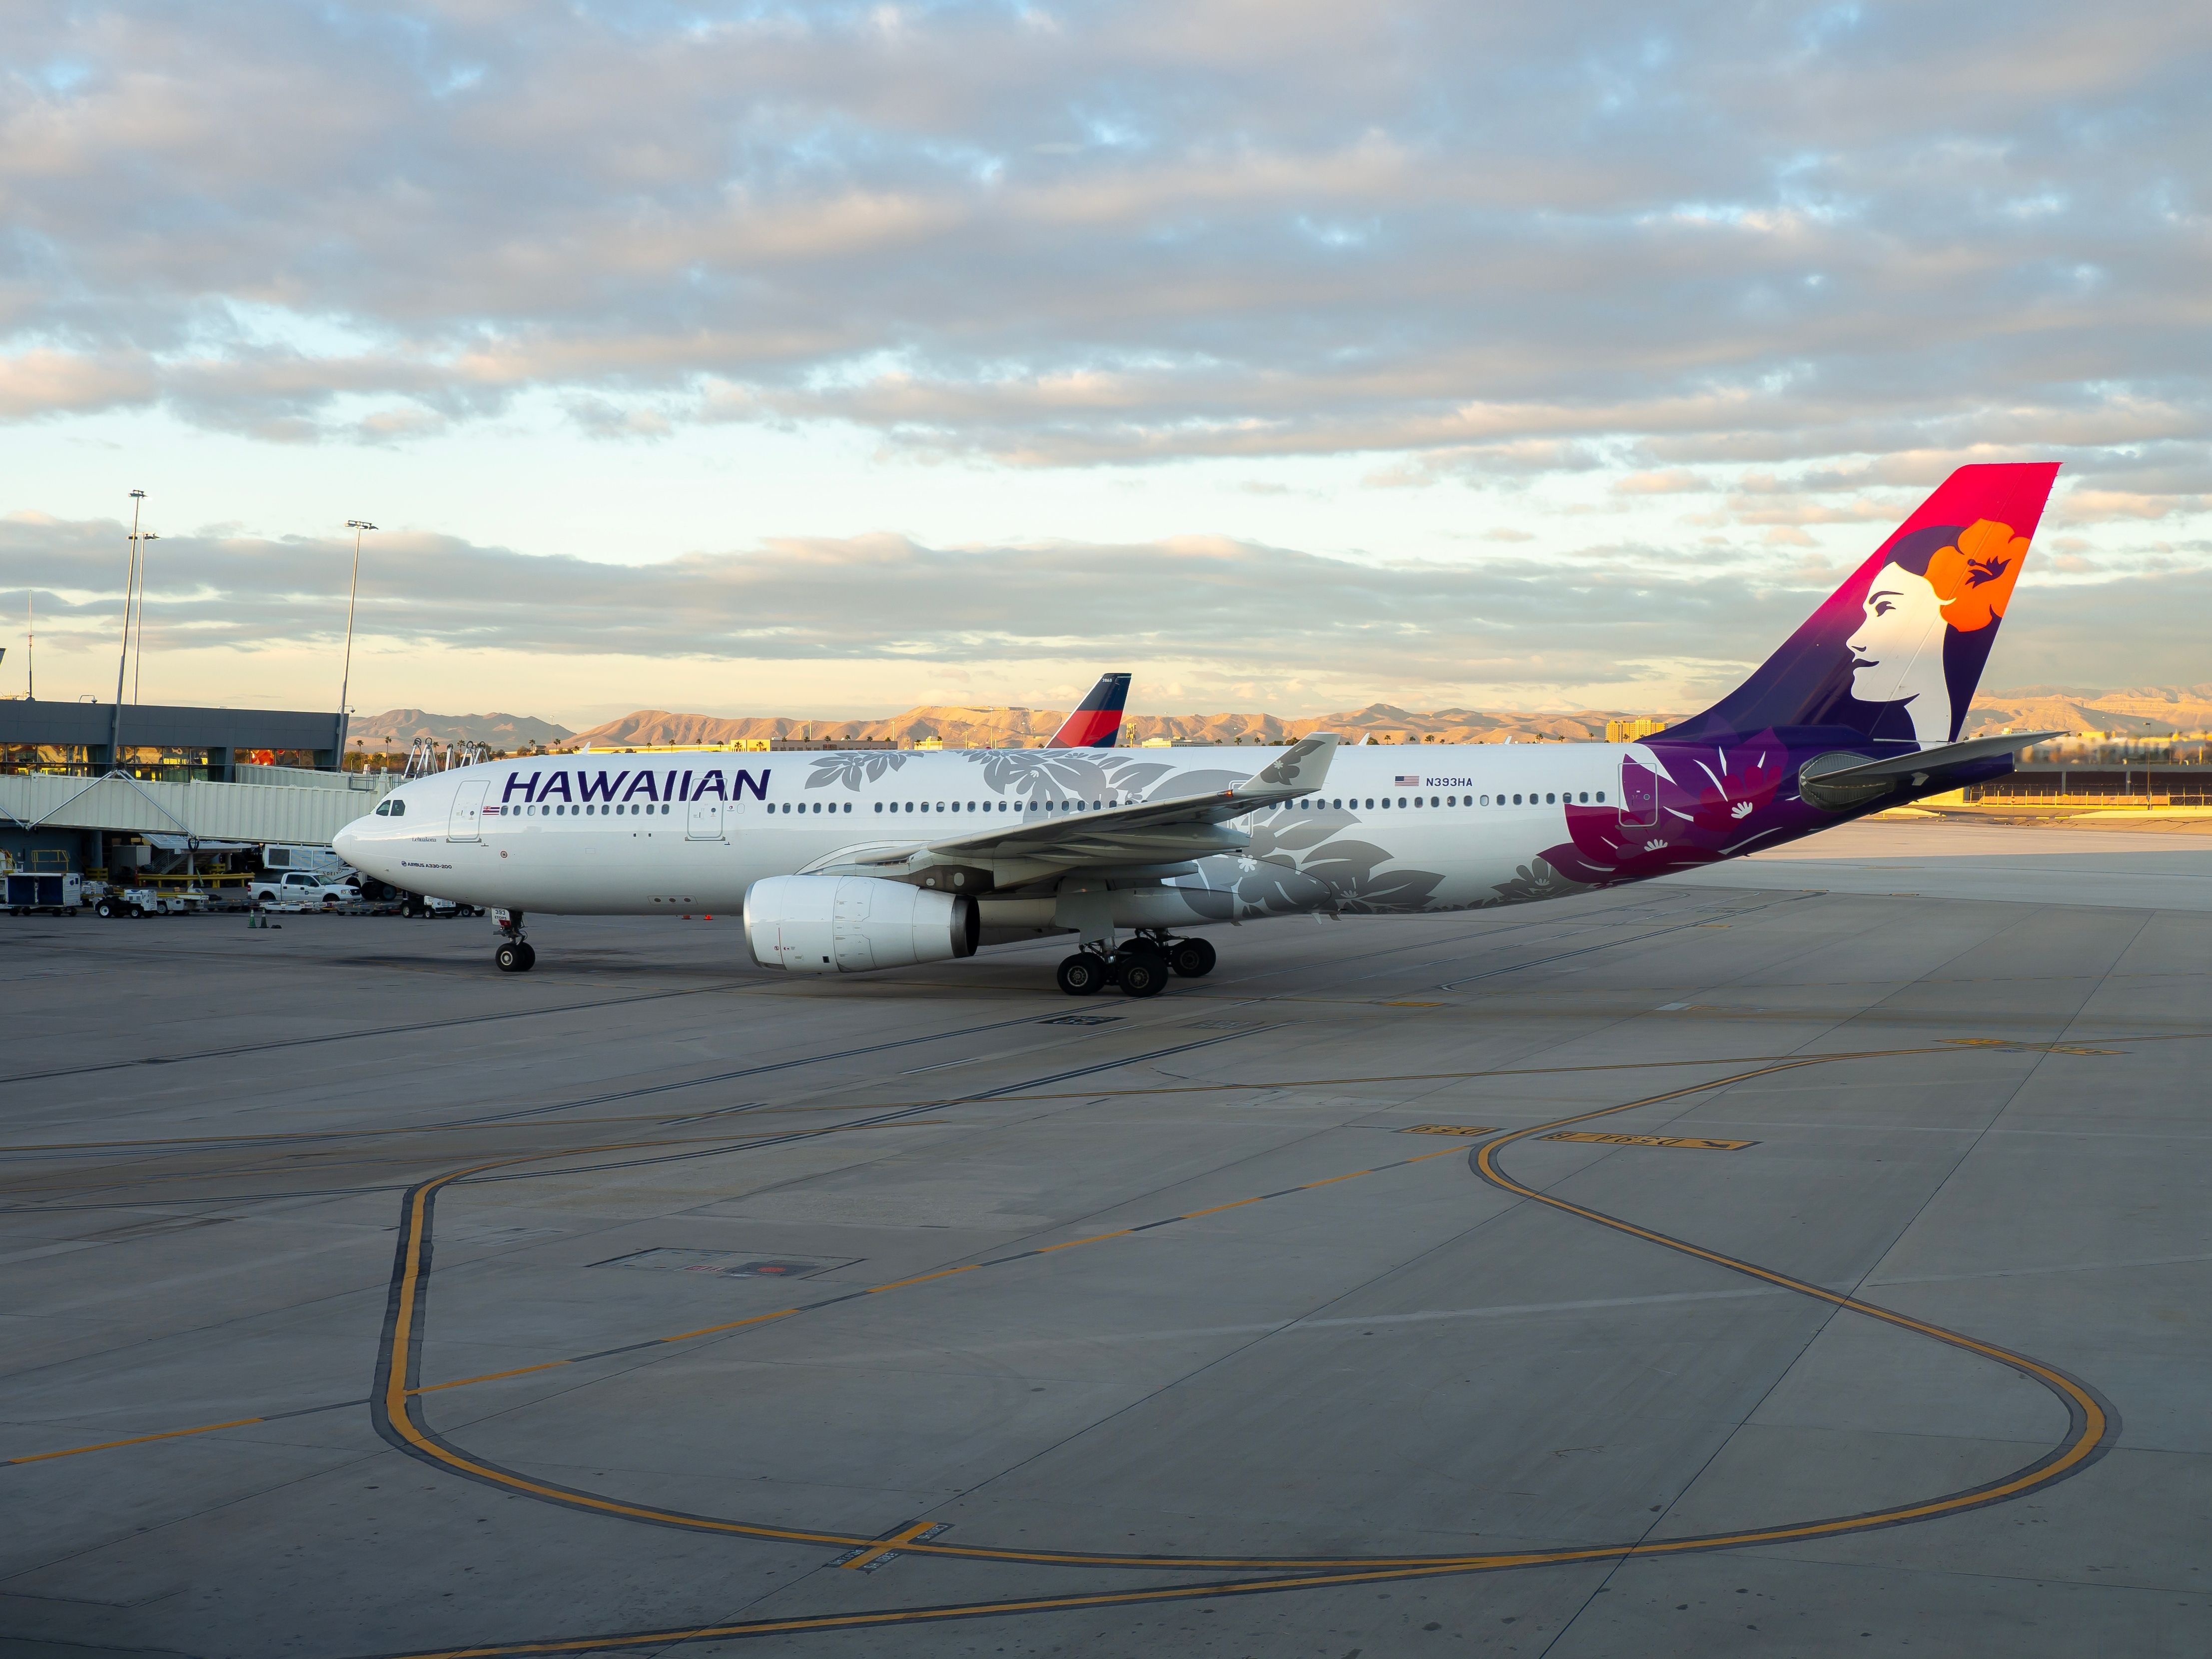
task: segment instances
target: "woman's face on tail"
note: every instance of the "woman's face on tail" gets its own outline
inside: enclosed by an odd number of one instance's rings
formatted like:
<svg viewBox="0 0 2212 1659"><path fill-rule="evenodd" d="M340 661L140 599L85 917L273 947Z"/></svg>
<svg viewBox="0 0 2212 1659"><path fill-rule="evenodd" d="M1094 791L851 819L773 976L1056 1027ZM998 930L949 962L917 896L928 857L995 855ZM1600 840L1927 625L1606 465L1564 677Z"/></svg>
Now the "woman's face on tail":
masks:
<svg viewBox="0 0 2212 1659"><path fill-rule="evenodd" d="M1912 690L1904 681L1913 666L1942 663L1941 639L1945 623L1937 595L1926 578L1889 563L1878 573L1865 596L1863 623L1846 643L1854 658L1853 694L1863 702L1888 702L1910 695Z"/></svg>

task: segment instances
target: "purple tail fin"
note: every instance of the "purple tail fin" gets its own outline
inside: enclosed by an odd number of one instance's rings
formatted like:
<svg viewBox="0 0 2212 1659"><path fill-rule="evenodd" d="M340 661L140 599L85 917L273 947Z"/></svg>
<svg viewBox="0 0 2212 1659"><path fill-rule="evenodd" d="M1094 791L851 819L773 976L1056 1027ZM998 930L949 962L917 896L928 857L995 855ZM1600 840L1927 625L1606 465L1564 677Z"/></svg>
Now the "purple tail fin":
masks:
<svg viewBox="0 0 2212 1659"><path fill-rule="evenodd" d="M2055 463L1972 465L1956 470L1747 680L1711 708L1662 736L1696 738L1775 729L1826 728L1869 739L1940 744L1956 739L2059 466Z"/></svg>

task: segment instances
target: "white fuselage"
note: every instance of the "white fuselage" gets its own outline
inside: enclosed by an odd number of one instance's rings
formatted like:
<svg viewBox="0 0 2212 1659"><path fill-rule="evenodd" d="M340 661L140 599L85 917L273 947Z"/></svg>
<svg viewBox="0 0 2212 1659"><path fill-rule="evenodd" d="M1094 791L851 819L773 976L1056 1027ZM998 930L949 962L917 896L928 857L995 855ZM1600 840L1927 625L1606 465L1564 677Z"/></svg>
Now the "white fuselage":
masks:
<svg viewBox="0 0 2212 1659"><path fill-rule="evenodd" d="M755 881L836 866L854 856L1234 786L1278 758L1280 748L562 755L491 763L409 781L339 835L337 849L354 867L410 891L517 912L619 915L735 911ZM1322 790L1298 802L1249 814L1229 826L1251 838L1249 849L1204 858L1180 873L1108 872L1116 926L1170 928L1259 915L1341 908L1407 912L1480 907L1546 896L1541 854L1567 840L1566 803L1617 810L1623 757L1643 751L1630 744L1352 746L1337 750ZM987 940L1053 931L1054 896L1033 890L981 898Z"/></svg>

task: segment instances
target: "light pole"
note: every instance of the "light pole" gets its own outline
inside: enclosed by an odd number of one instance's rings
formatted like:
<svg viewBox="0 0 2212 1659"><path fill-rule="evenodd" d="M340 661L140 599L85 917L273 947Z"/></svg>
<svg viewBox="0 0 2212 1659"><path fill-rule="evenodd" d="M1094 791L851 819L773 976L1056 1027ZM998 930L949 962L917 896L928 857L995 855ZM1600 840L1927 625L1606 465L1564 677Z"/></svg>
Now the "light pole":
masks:
<svg viewBox="0 0 2212 1659"><path fill-rule="evenodd" d="M353 632L362 538L362 532L378 528L372 522L356 519L346 522L356 532L349 591L341 695L338 755L340 772L343 771L344 743L349 733L349 703L350 647Z"/></svg>
<svg viewBox="0 0 2212 1659"><path fill-rule="evenodd" d="M119 653L118 684L111 725L110 770L120 769L119 726L125 676L129 657L131 610L131 597L135 586L138 553L139 515L145 491L135 489L129 493L134 501L133 521L130 537L130 560L127 570L121 649Z"/></svg>
<svg viewBox="0 0 2212 1659"><path fill-rule="evenodd" d="M145 532L140 535L137 618L131 678L131 702L134 706L140 702L140 671L143 662L143 629L144 592L147 564L145 544L161 538L155 532Z"/></svg>

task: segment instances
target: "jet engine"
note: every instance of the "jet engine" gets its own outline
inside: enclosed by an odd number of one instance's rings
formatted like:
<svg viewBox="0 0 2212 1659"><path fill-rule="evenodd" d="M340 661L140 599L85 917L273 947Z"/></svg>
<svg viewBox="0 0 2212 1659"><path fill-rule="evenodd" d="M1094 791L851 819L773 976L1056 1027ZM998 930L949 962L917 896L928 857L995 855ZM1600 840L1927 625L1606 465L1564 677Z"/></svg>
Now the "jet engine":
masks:
<svg viewBox="0 0 2212 1659"><path fill-rule="evenodd" d="M771 877L755 883L744 896L744 915L746 941L757 963L796 973L824 975L914 965L973 955L979 938L979 918L974 900L884 879L824 875Z"/></svg>

